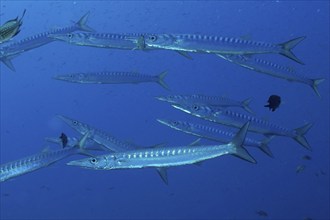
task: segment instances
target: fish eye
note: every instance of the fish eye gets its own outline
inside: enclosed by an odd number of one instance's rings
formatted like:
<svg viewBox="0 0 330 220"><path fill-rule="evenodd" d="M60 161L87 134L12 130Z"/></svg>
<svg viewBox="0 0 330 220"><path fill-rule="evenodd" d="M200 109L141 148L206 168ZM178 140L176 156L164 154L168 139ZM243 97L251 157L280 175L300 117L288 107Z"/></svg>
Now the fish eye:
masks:
<svg viewBox="0 0 330 220"><path fill-rule="evenodd" d="M97 163L97 159L96 158L92 158L91 160L90 158L90 162L93 164L96 164Z"/></svg>
<svg viewBox="0 0 330 220"><path fill-rule="evenodd" d="M199 111L199 107L196 105L194 105L193 108L193 110L197 111L198 109Z"/></svg>
<svg viewBox="0 0 330 220"><path fill-rule="evenodd" d="M73 121L73 124L76 125L79 123L77 121Z"/></svg>
<svg viewBox="0 0 330 220"><path fill-rule="evenodd" d="M149 36L149 40L154 41L158 40L156 39L158 38L154 35L150 35L152 36Z"/></svg>
<svg viewBox="0 0 330 220"><path fill-rule="evenodd" d="M178 125L178 122L176 121L173 122L174 125Z"/></svg>
<svg viewBox="0 0 330 220"><path fill-rule="evenodd" d="M67 37L71 38L70 39L74 36L72 35L74 34L71 33L67 34Z"/></svg>

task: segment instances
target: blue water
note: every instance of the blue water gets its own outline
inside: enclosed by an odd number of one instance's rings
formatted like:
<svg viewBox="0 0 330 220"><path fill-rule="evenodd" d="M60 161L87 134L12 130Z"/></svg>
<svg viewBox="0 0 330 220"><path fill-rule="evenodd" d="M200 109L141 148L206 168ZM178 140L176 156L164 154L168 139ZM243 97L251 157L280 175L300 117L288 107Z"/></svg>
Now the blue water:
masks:
<svg viewBox="0 0 330 220"><path fill-rule="evenodd" d="M308 36L293 51L306 65L302 66L280 55L267 55L261 56L280 64L290 66L313 77L327 78L319 87L322 98L318 98L309 87L302 84L287 82L242 68L212 55L192 53L193 61L171 51L126 51L74 46L60 42L54 42L27 52L13 59L16 72L11 71L1 63L1 163L18 159L41 151L46 145L44 137L59 136L62 131L71 136L79 135L54 116L61 114L77 119L109 132L119 139L131 141L144 146L162 143L174 145L187 145L196 138L160 125L155 119L164 118L203 122L199 119L174 109L166 103L158 101L153 96L173 94L192 94L223 95L238 100L253 97L251 106L257 115L288 128L297 128L308 122L314 122L313 126L306 136L313 149L311 153L290 138L275 137L270 144L274 159L268 157L257 149L248 149L258 162L254 165L232 156L225 156L204 162L201 167L191 165L168 169L169 186L164 184L153 169L109 171L95 171L66 166L66 162L83 156L73 156L44 169L0 184L0 219L216 219L329 219L329 27L329 1L323 1L246 1L190 1L164 1L160 2L138 1L127 2L115 1L0 1L0 24L21 14L27 8L22 31L14 38L17 40L55 28L68 26L90 10L88 25L100 32L127 33L135 32L166 33L199 33L248 38L268 42L280 43L299 36ZM172 89L168 92L156 84L122 85L81 85L52 80L53 75L73 72L102 70L137 71L148 74L157 74L168 69L166 81ZM263 106L271 93L281 95L283 103L277 111L271 112ZM304 172L295 173L298 165L306 165ZM257 215L258 210L266 212L268 217ZM313 160L302 160L303 155L309 155Z"/></svg>

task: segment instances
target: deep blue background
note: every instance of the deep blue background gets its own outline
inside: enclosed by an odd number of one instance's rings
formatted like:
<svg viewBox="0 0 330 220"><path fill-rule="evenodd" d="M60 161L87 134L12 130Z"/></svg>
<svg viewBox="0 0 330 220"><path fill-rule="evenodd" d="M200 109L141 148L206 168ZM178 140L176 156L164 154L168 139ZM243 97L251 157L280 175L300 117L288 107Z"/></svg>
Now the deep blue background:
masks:
<svg viewBox="0 0 330 220"><path fill-rule="evenodd" d="M201 54L192 54L194 60L189 60L172 51L125 51L73 46L60 42L55 42L25 53L12 60L17 70L13 73L1 63L1 163L21 158L41 151L46 145L43 138L47 136L57 136L63 131L70 135L78 135L56 118L55 114L62 114L85 122L112 133L116 137L143 145L150 145L165 142L174 145L185 145L191 142L194 138L161 125L154 119L165 118L203 122L152 98L157 95L201 93L211 95L223 95L240 100L250 97L254 99L251 105L257 115L289 128L296 128L307 122L315 122L314 126L306 136L314 151L309 152L289 138L277 137L269 144L276 158L272 159L255 149L249 150L258 161L257 166L230 156L226 156L205 162L202 167L187 166L168 169L170 185L166 187L153 169L121 171L94 171L65 166L67 159L47 168L0 184L0 219L60 219L151 218L250 219L261 218L255 212L259 210L266 211L271 219L329 219L329 9L329 1L228 2L224 1L179 2L165 1L161 2L137 1L130 2L84 1L71 2L1 1L0 6L1 24L27 10L21 32L14 40L20 39L55 28L70 25L90 10L89 25L100 32L200 33L227 36L247 36L253 39L269 42L283 42L298 36L308 36L305 40L295 48L294 53L307 64L303 67L280 55L264 55L265 59L290 66L313 77L322 77L327 79L319 88L322 98L318 98L308 86L284 81L247 70L211 55ZM169 71L166 81L171 86L171 92L166 91L157 84L123 85L81 85L55 81L50 78L56 74L83 71L98 71L102 70L138 71L149 74L157 74L165 69ZM270 112L262 106L272 93L282 95L283 105L275 112ZM299 174L295 172L297 165L306 165L306 170ZM311 155L311 161L302 160L303 155ZM326 175L317 176L321 169ZM70 159L82 158L76 155Z"/></svg>

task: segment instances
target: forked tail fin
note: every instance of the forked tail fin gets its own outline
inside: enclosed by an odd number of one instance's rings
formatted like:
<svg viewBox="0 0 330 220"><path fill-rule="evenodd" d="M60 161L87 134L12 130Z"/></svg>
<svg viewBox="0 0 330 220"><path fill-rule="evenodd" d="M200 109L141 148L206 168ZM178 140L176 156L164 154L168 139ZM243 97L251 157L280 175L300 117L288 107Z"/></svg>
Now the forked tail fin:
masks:
<svg viewBox="0 0 330 220"><path fill-rule="evenodd" d="M250 122L248 122L243 125L234 137L230 143L232 145L233 149L233 155L238 157L242 159L252 163L256 163L256 161L248 152L244 147L243 149L243 144L247 133Z"/></svg>
<svg viewBox="0 0 330 220"><path fill-rule="evenodd" d="M95 30L87 25L86 22L87 24L88 17L90 13L91 12L87 12L86 14L82 16L76 24L76 26L80 29L78 30L89 32L94 32Z"/></svg>
<svg viewBox="0 0 330 220"><path fill-rule="evenodd" d="M294 129L294 130L296 134L297 135L292 138L296 141L301 145L309 150L311 150L311 147L308 142L304 135L309 131L313 124L311 123L307 123L307 124L301 127Z"/></svg>
<svg viewBox="0 0 330 220"><path fill-rule="evenodd" d="M318 90L318 85L324 81L326 79L322 78L319 78L321 79L312 79L312 84L311 86L316 94L320 97L321 97L321 96Z"/></svg>
<svg viewBox="0 0 330 220"><path fill-rule="evenodd" d="M252 114L254 114L254 113L250 107L249 105L252 99L250 98L247 99L242 101L241 104L242 108L246 111Z"/></svg>
<svg viewBox="0 0 330 220"><path fill-rule="evenodd" d="M166 77L167 73L167 71L164 71L158 75L157 76L157 80L158 78L157 83L159 84L164 88L167 90L170 90L167 84L165 83L164 78Z"/></svg>
<svg viewBox="0 0 330 220"><path fill-rule="evenodd" d="M282 51L279 53L282 55L288 57L288 58L293 60L299 63L304 65L304 63L297 58L293 53L291 50L299 43L306 38L304 35L303 37L299 37L288 41L283 43L277 44L282 47Z"/></svg>

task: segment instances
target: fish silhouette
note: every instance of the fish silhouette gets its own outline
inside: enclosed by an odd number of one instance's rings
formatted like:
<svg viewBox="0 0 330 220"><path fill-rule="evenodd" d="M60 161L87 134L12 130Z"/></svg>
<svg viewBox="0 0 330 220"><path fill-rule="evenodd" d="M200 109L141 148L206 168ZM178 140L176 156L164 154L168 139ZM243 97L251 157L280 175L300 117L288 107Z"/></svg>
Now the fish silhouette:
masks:
<svg viewBox="0 0 330 220"><path fill-rule="evenodd" d="M269 109L270 110L274 112L280 105L281 103L281 97L277 95L271 95L268 100L268 104L266 105L264 105L264 107L268 107Z"/></svg>

